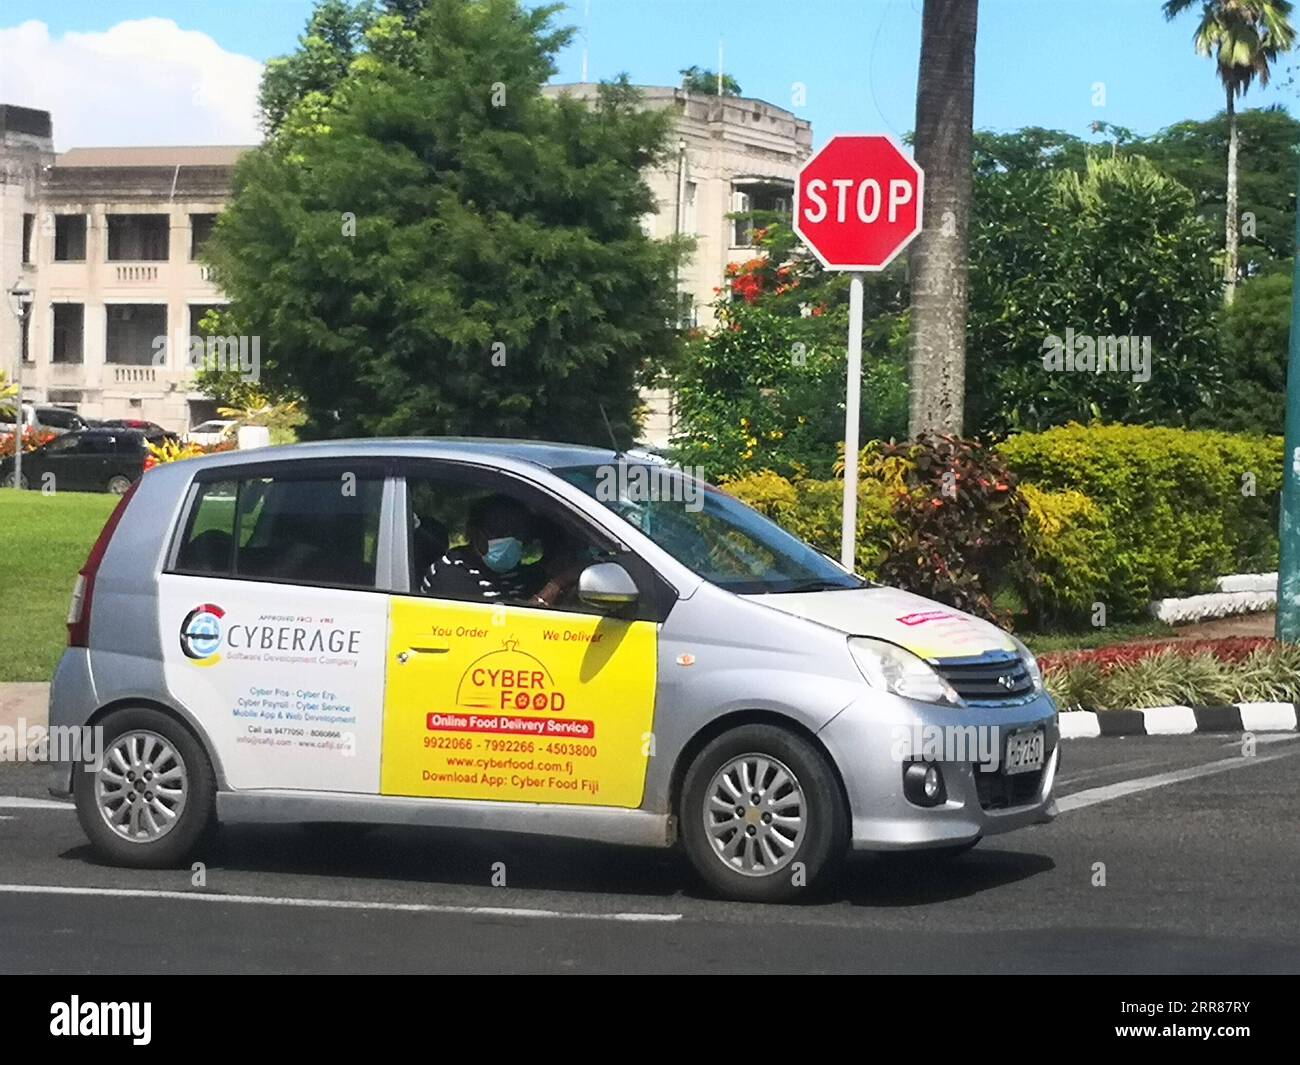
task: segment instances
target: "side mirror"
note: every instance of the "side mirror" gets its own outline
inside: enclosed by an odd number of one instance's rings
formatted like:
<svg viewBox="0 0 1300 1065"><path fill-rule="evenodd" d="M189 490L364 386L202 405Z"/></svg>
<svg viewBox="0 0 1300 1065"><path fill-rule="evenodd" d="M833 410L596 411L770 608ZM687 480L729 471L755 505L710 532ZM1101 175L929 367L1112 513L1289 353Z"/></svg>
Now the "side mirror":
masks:
<svg viewBox="0 0 1300 1065"><path fill-rule="evenodd" d="M591 565L582 571L578 584L578 597L582 602L602 610L612 610L633 604L638 600L639 594L636 584L623 566L615 562L604 562Z"/></svg>

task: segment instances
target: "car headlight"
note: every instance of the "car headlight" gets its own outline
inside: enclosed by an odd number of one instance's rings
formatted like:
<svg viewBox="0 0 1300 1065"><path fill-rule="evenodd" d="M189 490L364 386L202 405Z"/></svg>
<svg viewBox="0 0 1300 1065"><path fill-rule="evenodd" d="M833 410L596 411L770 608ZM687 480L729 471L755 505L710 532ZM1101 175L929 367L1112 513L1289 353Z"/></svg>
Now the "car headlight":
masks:
<svg viewBox="0 0 1300 1065"><path fill-rule="evenodd" d="M1043 690L1043 678L1041 670L1033 654L1023 642L1013 635L1011 635L1020 657L1033 684L1035 695Z"/></svg>
<svg viewBox="0 0 1300 1065"><path fill-rule="evenodd" d="M863 677L872 688L917 701L958 706L962 705L959 695L930 665L918 656L896 645L876 639L853 637L848 640L849 649Z"/></svg>

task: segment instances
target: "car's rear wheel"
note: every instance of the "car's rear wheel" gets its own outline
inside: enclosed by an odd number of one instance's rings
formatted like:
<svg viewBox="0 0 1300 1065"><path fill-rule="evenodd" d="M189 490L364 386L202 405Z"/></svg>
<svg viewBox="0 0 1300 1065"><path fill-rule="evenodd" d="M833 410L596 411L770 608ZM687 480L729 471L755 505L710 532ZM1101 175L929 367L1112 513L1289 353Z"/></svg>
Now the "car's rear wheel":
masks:
<svg viewBox="0 0 1300 1065"><path fill-rule="evenodd" d="M15 476L12 471L5 475L3 479L0 483L4 488L14 488ZM19 487L23 489L28 489L29 485L28 478L24 475L19 476Z"/></svg>
<svg viewBox="0 0 1300 1065"><path fill-rule="evenodd" d="M144 707L117 710L103 720L103 753L99 767L93 771L74 770L74 797L79 820L95 851L113 864L145 868L173 867L187 858L215 822L215 778L206 752L186 727L160 711Z"/></svg>
<svg viewBox="0 0 1300 1065"><path fill-rule="evenodd" d="M847 815L839 783L825 756L809 741L789 730L763 723L738 727L707 743L691 764L684 780L679 814L684 848L700 876L718 893L738 901L781 902L814 893L830 880L846 849Z"/></svg>
<svg viewBox="0 0 1300 1065"><path fill-rule="evenodd" d="M106 487L108 492L117 495L123 495L130 487L132 482L129 478L123 475L115 475L109 479Z"/></svg>

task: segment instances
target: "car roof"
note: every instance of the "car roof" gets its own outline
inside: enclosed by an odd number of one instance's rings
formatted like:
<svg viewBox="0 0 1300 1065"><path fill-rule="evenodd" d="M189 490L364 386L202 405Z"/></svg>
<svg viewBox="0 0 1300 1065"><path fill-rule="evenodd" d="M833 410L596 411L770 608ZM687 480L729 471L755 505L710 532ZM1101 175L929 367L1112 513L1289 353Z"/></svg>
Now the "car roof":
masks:
<svg viewBox="0 0 1300 1065"><path fill-rule="evenodd" d="M318 441L219 453L188 460L206 467L237 464L303 460L307 459L390 458L396 457L456 459L474 461L525 463L547 469L608 463L619 459L619 453L612 449L569 443L490 438L450 437L412 437L408 438L366 438Z"/></svg>

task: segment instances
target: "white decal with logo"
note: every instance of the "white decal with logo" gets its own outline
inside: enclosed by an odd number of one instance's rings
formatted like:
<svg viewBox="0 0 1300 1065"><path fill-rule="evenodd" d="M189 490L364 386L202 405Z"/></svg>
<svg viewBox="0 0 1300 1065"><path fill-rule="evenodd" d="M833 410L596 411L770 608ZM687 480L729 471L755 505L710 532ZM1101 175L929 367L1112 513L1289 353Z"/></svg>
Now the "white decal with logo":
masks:
<svg viewBox="0 0 1300 1065"><path fill-rule="evenodd" d="M165 673L169 690L195 717L213 743L229 783L233 788L282 788L367 793L379 791L388 597L382 594L166 575L161 581Z"/></svg>

